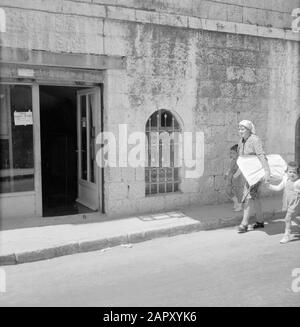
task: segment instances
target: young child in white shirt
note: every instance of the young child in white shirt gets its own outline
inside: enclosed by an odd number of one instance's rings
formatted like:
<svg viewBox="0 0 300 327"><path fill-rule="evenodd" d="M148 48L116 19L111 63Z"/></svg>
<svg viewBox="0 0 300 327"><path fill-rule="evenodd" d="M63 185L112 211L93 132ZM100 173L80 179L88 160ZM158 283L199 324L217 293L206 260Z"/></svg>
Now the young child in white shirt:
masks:
<svg viewBox="0 0 300 327"><path fill-rule="evenodd" d="M268 184L268 188L274 191L279 191L284 190L283 195L283 206L282 210L286 211L285 222L285 233L283 237L280 242L283 244L288 243L291 239L291 221L300 214L300 181L299 176L300 170L296 162L289 162L287 168L286 174L283 179L279 185L272 185Z"/></svg>

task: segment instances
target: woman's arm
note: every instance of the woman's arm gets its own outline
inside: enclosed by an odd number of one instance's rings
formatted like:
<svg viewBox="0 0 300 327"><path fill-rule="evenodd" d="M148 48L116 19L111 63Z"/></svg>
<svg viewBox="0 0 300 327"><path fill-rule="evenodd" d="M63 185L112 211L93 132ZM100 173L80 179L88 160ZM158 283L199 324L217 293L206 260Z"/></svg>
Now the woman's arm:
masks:
<svg viewBox="0 0 300 327"><path fill-rule="evenodd" d="M263 149L262 143L260 139L261 138L256 137L254 143L253 143L256 155L260 161L265 172L265 179L269 180L270 178L270 169L265 153Z"/></svg>
<svg viewBox="0 0 300 327"><path fill-rule="evenodd" d="M258 157L260 161L265 172L264 181L267 183L269 183L271 175L270 169L267 159L265 155L259 155Z"/></svg>
<svg viewBox="0 0 300 327"><path fill-rule="evenodd" d="M285 187L287 178L284 177L280 184L276 185L274 185L268 184L268 188L273 191L280 191L284 189Z"/></svg>
<svg viewBox="0 0 300 327"><path fill-rule="evenodd" d="M241 175L241 171L239 168L233 176L233 178L236 178L240 176Z"/></svg>

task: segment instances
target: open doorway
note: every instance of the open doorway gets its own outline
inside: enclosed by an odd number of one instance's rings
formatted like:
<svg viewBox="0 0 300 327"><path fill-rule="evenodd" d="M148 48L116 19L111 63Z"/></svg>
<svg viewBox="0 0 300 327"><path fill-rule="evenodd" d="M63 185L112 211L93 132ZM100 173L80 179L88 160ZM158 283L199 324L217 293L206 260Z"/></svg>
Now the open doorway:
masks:
<svg viewBox="0 0 300 327"><path fill-rule="evenodd" d="M40 86L40 90L41 150L42 184L43 216L56 216L92 212L92 210L78 202L78 152L77 97L77 92L83 88L60 86Z"/></svg>

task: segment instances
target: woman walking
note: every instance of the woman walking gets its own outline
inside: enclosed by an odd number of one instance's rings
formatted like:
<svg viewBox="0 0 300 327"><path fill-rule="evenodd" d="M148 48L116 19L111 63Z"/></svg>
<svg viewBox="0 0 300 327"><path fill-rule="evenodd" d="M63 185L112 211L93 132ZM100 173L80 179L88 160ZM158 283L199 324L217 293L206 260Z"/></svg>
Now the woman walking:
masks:
<svg viewBox="0 0 300 327"><path fill-rule="evenodd" d="M268 164L266 156L260 138L256 135L255 128L252 122L248 120L244 120L239 123L239 133L241 138L238 145L238 152L240 156L245 155L256 155L259 159L265 172L264 182L269 183L270 179L270 168ZM262 181L260 181L254 185L250 187L246 180L244 179L243 197L242 201L244 204L243 219L241 224L238 228L238 233L242 233L247 232L248 228L249 220L253 207L255 208L257 222L251 227L254 229L259 228L263 228L264 226L261 202L260 198Z"/></svg>

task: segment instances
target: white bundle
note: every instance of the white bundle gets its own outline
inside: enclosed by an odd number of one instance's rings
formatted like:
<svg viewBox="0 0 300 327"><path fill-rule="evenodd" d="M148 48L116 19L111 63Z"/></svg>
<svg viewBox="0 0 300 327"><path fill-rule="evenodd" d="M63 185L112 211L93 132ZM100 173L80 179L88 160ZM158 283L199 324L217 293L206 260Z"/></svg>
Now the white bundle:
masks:
<svg viewBox="0 0 300 327"><path fill-rule="evenodd" d="M237 163L239 168L250 186L254 185L261 180L265 176L265 172L260 161L256 155L248 155L246 156L238 156ZM287 164L281 156L277 154L266 155L269 164L271 177L271 182L277 181L281 181L285 173L287 168Z"/></svg>

